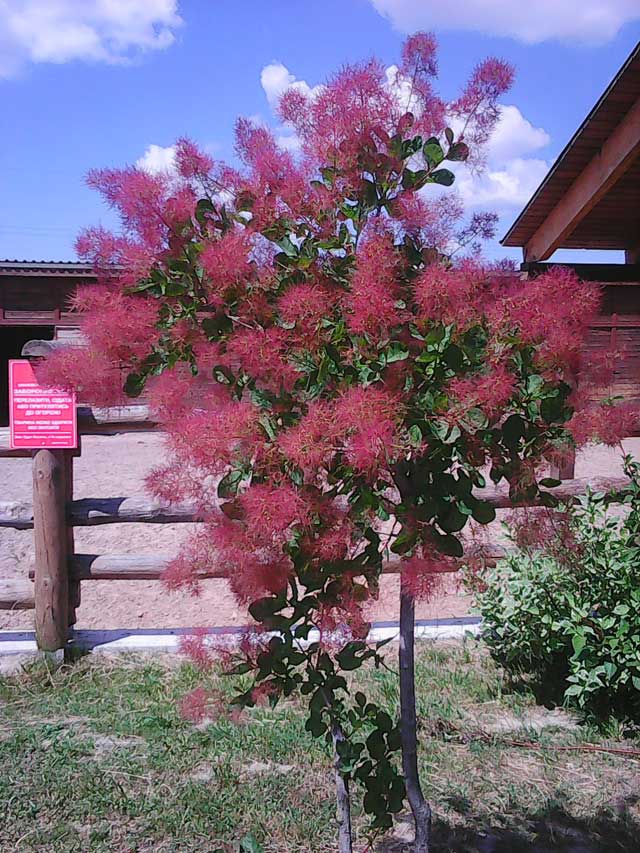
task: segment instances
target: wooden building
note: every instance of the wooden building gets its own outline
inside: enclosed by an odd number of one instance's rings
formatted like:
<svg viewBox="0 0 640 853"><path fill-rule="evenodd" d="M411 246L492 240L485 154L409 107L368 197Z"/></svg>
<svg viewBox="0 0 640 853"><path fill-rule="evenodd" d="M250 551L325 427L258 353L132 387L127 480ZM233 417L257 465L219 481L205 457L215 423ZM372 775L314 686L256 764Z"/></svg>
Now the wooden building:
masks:
<svg viewBox="0 0 640 853"><path fill-rule="evenodd" d="M60 339L72 334L77 327L77 319L69 309L69 298L79 284L95 282L95 278L87 265L78 263L22 261L0 260L0 427L8 424L8 360L20 357L23 345L31 339L47 340Z"/></svg>
<svg viewBox="0 0 640 853"><path fill-rule="evenodd" d="M570 264L582 278L603 282L604 294L602 314L591 330L589 346L594 349L611 347L625 352L612 392L640 399L640 42L555 161L549 172L501 242L505 246L523 248L522 271L533 276L553 264L553 254L558 249L617 250L624 251L624 263L611 264L591 263Z"/></svg>

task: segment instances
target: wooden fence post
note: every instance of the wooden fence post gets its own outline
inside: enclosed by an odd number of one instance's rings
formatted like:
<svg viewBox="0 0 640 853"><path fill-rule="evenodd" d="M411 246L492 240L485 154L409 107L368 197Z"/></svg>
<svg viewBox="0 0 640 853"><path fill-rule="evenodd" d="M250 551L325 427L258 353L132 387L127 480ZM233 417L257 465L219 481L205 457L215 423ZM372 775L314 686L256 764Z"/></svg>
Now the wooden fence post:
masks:
<svg viewBox="0 0 640 853"><path fill-rule="evenodd" d="M40 449L33 453L33 497L35 564L35 624L38 649L45 651L54 651L64 648L68 639L69 617L69 586L68 553L69 544L66 514L66 507L68 487L68 451L60 450Z"/></svg>
<svg viewBox="0 0 640 853"><path fill-rule="evenodd" d="M575 478L575 464L576 458L575 449L571 448L564 457L558 464L552 464L550 467L550 476L559 480L571 480Z"/></svg>

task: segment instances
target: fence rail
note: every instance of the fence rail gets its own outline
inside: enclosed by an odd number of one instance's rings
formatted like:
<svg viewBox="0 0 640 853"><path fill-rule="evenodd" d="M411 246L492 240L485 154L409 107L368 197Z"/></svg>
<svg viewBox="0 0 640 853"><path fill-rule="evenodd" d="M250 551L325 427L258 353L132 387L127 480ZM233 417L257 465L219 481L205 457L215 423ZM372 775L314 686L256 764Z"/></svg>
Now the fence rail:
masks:
<svg viewBox="0 0 640 853"><path fill-rule="evenodd" d="M79 451L53 450L13 451L10 447L8 430L0 430L0 457L33 456L33 503L5 501L0 503L0 527L34 531L35 561L29 579L0 581L0 609L35 609L36 638L40 649L55 650L65 646L79 604L81 582L93 580L156 580L161 578L173 554L75 554L73 528L118 523L149 523L156 524L199 523L201 519L196 506L188 503L171 504L155 501L144 495L73 500L73 460ZM109 435L142 430L156 430L157 426L145 406L131 406L115 409L78 408L78 430L80 435L95 434ZM618 497L626 484L625 478L606 477L589 480L573 478L572 465L560 473L567 478L552 493L563 501L571 500L585 493L588 487ZM474 492L497 509L514 506L505 488L490 486ZM486 560L495 561L505 554L500 545L490 545L483 555ZM399 561L391 561L383 565L383 572L392 573L399 571ZM223 569L213 568L203 578L225 577Z"/></svg>
<svg viewBox="0 0 640 853"><path fill-rule="evenodd" d="M118 523L154 523L169 524L202 522L202 517L193 503L165 503L143 496L104 498L89 498L70 501L67 505L67 524L72 527L84 527ZM584 494L589 486L594 491L608 493L614 498L624 490L627 480L622 477L598 477L590 479L582 478L567 480L553 490L553 495L564 502L572 500ZM25 502L0 502L0 527L26 530L34 527L34 506ZM505 489L489 487L474 490L473 494L496 509L509 508L514 505Z"/></svg>

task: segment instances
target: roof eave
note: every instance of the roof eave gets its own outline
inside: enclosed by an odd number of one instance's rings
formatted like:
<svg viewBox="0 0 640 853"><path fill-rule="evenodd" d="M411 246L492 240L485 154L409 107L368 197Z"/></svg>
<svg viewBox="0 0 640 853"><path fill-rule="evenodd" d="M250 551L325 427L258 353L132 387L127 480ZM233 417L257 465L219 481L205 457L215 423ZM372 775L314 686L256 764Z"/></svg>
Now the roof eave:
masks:
<svg viewBox="0 0 640 853"><path fill-rule="evenodd" d="M626 60L603 93L571 138L555 161L542 181L500 242L503 247L523 248L526 242L513 236L517 228L550 182L565 158L577 142L594 116L607 99L634 60L640 55L640 43L639 41Z"/></svg>

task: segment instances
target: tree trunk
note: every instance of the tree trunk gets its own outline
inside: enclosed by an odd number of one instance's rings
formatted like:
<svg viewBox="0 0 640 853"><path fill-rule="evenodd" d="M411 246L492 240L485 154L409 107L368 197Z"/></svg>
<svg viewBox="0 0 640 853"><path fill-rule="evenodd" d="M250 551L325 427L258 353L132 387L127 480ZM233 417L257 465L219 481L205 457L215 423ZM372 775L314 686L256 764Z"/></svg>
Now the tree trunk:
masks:
<svg viewBox="0 0 640 853"><path fill-rule="evenodd" d="M400 672L400 721L403 770L407 796L415 823L415 853L428 853L431 833L431 810L422 793L419 779L417 757L417 731L414 664L415 601L401 579L399 664Z"/></svg>
<svg viewBox="0 0 640 853"><path fill-rule="evenodd" d="M339 828L339 853L352 853L352 837L350 803L348 781L339 768L339 758L337 750L337 743L344 739L339 725L334 723L331 730L334 747L335 758L334 762L335 774L337 815Z"/></svg>

